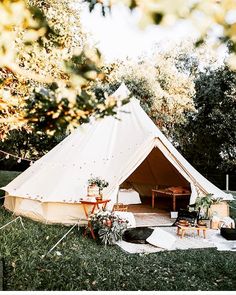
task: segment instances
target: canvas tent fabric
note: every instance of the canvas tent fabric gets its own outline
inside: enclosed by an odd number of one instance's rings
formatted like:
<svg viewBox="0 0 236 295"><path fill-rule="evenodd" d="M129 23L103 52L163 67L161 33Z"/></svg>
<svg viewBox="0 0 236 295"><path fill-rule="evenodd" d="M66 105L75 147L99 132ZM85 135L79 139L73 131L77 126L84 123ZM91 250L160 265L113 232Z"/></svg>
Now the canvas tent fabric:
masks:
<svg viewBox="0 0 236 295"><path fill-rule="evenodd" d="M118 186L128 179L140 190L140 194L151 194L151 189L157 185L182 185L191 187L191 194L190 203L194 203L198 193L211 193L216 197L228 200L233 197L225 193L212 184L192 167L155 125L142 108L138 100L133 97L128 104L121 106L118 111L117 118L111 116L82 125L44 156L2 189L6 191L4 206L15 214L29 217L33 219L49 223L58 223L71 224L76 222L79 218L84 217L83 209L79 199L87 194L88 179L92 176L98 176L108 181L109 185L104 191L103 198L111 199L110 206L117 201ZM113 95L117 99L125 98L131 93L123 83Z"/></svg>

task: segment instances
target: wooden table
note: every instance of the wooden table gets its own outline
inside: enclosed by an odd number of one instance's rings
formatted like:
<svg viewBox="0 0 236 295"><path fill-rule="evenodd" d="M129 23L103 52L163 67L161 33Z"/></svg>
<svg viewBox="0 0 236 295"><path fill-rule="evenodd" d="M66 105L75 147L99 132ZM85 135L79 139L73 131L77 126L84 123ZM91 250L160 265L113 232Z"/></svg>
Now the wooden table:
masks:
<svg viewBox="0 0 236 295"><path fill-rule="evenodd" d="M204 232L203 233L204 240L206 237L206 232L208 228L206 227L190 226L185 226L177 225L177 235L180 235L182 239L183 238L186 232L186 231L190 230L197 231L198 236L200 235L200 231Z"/></svg>
<svg viewBox="0 0 236 295"><path fill-rule="evenodd" d="M152 189L152 208L154 208L155 197L159 196L157 195L162 195L168 197L172 197L173 203L173 211L176 211L176 198L179 197L190 197L190 193L189 192L187 193L174 193L170 191L159 189L160 190L154 189Z"/></svg>
<svg viewBox="0 0 236 295"><path fill-rule="evenodd" d="M111 199L106 199L108 200L102 200L90 202L91 201L80 201L83 206L84 211L86 218L88 222L88 224L87 228L85 230L84 235L86 235L87 229L88 228L90 231L93 238L94 239L96 239L92 226L90 220L90 215L94 214L95 213L95 209L105 209L107 204L110 200ZM91 208L91 210L89 213L89 208Z"/></svg>

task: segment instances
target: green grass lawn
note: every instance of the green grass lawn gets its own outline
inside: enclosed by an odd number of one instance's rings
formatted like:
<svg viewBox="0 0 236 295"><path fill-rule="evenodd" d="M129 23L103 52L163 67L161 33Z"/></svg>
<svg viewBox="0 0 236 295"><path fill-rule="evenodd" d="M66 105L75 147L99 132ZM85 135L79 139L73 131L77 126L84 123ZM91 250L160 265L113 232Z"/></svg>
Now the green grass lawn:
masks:
<svg viewBox="0 0 236 295"><path fill-rule="evenodd" d="M121 290L134 291L141 290L170 291L185 290L189 291L200 290L218 291L229 290L236 290L236 252L219 251L212 249L166 251L153 254L128 254L124 252L117 246L107 246L107 248L88 237L83 237L82 232L75 228L48 256L43 257L66 232L70 228L60 225L46 225L23 218L24 230L19 220L0 230L0 255L4 261L4 290L13 290L17 291L24 290L55 290L73 291L86 290L90 291L105 290ZM0 207L0 227L16 217Z"/></svg>
<svg viewBox="0 0 236 295"><path fill-rule="evenodd" d="M10 182L12 180L22 172L10 171L6 171L0 170L0 187L4 186ZM0 197L4 196L4 191L0 189Z"/></svg>
<svg viewBox="0 0 236 295"><path fill-rule="evenodd" d="M25 229L21 226L19 220L1 230L0 239L0 252L5 264L4 277L4 290L62 290L66 291L73 290L169 290L236 290L236 252L220 252L214 249L164 251L159 253L151 254L127 254L116 246L107 246L107 248L88 237L83 237L81 232L76 228L47 256L42 258L62 236L68 231L68 227L42 224L23 218ZM0 221L1 226L14 218L10 213L1 208L0 212L1 216Z"/></svg>

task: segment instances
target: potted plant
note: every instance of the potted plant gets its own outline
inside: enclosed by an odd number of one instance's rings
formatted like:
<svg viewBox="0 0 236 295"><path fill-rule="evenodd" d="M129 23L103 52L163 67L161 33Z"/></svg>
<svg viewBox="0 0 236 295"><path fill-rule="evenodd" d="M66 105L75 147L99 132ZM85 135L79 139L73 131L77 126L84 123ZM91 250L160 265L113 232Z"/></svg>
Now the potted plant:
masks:
<svg viewBox="0 0 236 295"><path fill-rule="evenodd" d="M96 233L103 244L108 245L106 244L111 245L115 244L115 242L121 239L124 232L127 228L128 222L128 220L121 218L113 212L102 210L90 216L91 220L91 224L95 233Z"/></svg>
<svg viewBox="0 0 236 295"><path fill-rule="evenodd" d="M199 210L199 214L201 219L208 219L209 217L209 211L210 207L214 204L218 204L223 199L219 198L212 198L213 195L211 194L207 194L204 196L198 196L195 203L195 209L198 210Z"/></svg>
<svg viewBox="0 0 236 295"><path fill-rule="evenodd" d="M102 196L102 190L110 184L104 179L102 179L98 177L91 177L88 181L88 196Z"/></svg>

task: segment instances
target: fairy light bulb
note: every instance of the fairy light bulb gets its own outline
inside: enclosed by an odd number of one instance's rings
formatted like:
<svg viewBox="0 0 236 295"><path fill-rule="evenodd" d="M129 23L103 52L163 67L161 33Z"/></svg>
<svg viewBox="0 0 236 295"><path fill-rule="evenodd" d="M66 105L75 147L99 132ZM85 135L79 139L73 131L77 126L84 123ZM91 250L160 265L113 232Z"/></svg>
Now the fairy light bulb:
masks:
<svg viewBox="0 0 236 295"><path fill-rule="evenodd" d="M19 163L21 163L21 158L20 158L16 161Z"/></svg>
<svg viewBox="0 0 236 295"><path fill-rule="evenodd" d="M9 159L9 154L7 154L5 158L8 159Z"/></svg>

